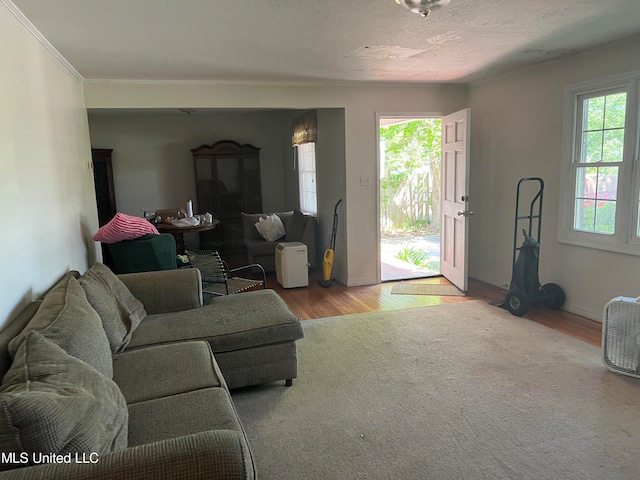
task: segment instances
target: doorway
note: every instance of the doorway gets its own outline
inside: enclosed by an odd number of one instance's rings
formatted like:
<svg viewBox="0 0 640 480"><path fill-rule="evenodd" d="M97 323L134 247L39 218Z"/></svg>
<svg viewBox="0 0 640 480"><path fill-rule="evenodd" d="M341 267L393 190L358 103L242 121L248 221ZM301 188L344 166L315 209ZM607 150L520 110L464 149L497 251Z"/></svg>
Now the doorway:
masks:
<svg viewBox="0 0 640 480"><path fill-rule="evenodd" d="M115 192L114 185L112 163L112 149L91 149L94 180L99 227L101 227L108 223L116 214ZM102 263L111 268L115 266L110 251L103 242L101 244L102 254L103 256Z"/></svg>
<svg viewBox="0 0 640 480"><path fill-rule="evenodd" d="M115 195L112 165L112 149L91 149L92 157L94 180L96 195L96 201L98 213L99 226L103 226L111 220L116 212Z"/></svg>
<svg viewBox="0 0 640 480"><path fill-rule="evenodd" d="M379 133L379 196L380 280L384 282L437 276L441 274L440 263L441 184L442 122L441 117L425 116L380 115L378 127Z"/></svg>

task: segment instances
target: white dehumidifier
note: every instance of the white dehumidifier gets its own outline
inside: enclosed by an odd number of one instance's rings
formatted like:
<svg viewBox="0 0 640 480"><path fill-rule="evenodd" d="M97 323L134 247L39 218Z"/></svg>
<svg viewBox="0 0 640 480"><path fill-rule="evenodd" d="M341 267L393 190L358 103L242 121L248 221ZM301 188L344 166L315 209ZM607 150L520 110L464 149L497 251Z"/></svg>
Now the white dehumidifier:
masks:
<svg viewBox="0 0 640 480"><path fill-rule="evenodd" d="M634 377L640 378L640 298L616 297L607 303L604 309L603 320L602 351L604 364L613 372Z"/></svg>
<svg viewBox="0 0 640 480"><path fill-rule="evenodd" d="M276 272L277 281L285 288L291 288L308 286L309 282L308 277L308 260L307 247L304 243L298 242L284 242L277 245L275 254Z"/></svg>

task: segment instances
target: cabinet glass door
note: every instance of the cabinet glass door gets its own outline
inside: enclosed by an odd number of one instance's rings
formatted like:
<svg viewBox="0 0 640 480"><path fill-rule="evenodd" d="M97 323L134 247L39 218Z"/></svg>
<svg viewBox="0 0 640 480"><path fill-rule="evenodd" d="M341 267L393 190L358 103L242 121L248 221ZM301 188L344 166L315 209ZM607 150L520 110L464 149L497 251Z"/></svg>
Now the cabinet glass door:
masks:
<svg viewBox="0 0 640 480"><path fill-rule="evenodd" d="M196 212L203 214L207 212L213 214L216 207L214 202L213 187L213 181L212 158L197 158L195 162L196 168L197 190L197 199Z"/></svg>
<svg viewBox="0 0 640 480"><path fill-rule="evenodd" d="M247 157L244 161L243 169L244 183L244 203L247 213L261 213L262 209L261 179L260 172L260 165L258 157Z"/></svg>
<svg viewBox="0 0 640 480"><path fill-rule="evenodd" d="M238 215L242 210L242 206L240 184L240 170L239 159L235 157L221 157L217 159L217 182L216 187L218 191L220 202L220 211L219 216Z"/></svg>

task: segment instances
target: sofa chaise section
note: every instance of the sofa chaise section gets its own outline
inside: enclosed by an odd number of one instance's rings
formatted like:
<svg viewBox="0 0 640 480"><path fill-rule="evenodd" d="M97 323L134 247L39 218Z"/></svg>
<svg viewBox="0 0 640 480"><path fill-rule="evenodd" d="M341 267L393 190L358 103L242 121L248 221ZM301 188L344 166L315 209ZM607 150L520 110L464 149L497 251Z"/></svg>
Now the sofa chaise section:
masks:
<svg viewBox="0 0 640 480"><path fill-rule="evenodd" d="M197 269L183 269L175 271L125 275L119 276L134 295L141 300L149 314L132 334L127 350L188 340L206 340L210 345L227 385L230 389L282 380L289 386L297 375L297 350L295 342L304 336L299 319L275 291L267 289L213 298L208 305L201 306L201 280Z"/></svg>

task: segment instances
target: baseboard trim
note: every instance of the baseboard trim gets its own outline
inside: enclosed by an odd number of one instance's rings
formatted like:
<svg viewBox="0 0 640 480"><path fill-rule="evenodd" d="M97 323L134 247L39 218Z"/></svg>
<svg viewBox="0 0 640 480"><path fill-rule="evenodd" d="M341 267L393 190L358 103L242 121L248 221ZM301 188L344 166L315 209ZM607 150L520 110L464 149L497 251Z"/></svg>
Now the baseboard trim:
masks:
<svg viewBox="0 0 640 480"><path fill-rule="evenodd" d="M565 303L562 308L563 311L577 315L602 323L602 312L584 308L578 305L570 303ZM503 280L483 275L470 275L470 278L505 290L508 290L510 282L507 282Z"/></svg>
<svg viewBox="0 0 640 480"><path fill-rule="evenodd" d="M581 316L597 322L602 324L602 311L595 311L591 309L586 309L574 304L569 303L565 303L562 309L563 310L573 314Z"/></svg>
<svg viewBox="0 0 640 480"><path fill-rule="evenodd" d="M347 287L358 286L362 286L373 285L378 284L378 283L377 279L372 279L363 278L359 279L349 279L347 283L346 282Z"/></svg>
<svg viewBox="0 0 640 480"><path fill-rule="evenodd" d="M510 282L503 280L505 279L500 279L479 274L474 274L469 276L469 278L482 282L501 289L508 290Z"/></svg>

